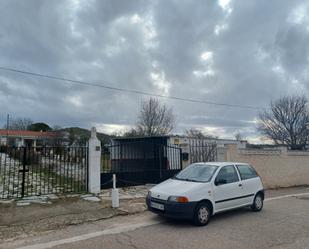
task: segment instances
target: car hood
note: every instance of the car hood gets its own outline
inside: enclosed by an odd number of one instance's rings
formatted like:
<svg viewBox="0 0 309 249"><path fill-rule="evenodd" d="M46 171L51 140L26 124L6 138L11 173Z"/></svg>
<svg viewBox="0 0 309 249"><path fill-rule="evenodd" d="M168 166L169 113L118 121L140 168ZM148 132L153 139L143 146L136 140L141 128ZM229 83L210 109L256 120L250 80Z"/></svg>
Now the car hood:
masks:
<svg viewBox="0 0 309 249"><path fill-rule="evenodd" d="M164 200L167 200L169 196L189 196L191 192L192 192L209 183L192 182L173 179L169 179L157 185L150 189L151 193L151 197Z"/></svg>

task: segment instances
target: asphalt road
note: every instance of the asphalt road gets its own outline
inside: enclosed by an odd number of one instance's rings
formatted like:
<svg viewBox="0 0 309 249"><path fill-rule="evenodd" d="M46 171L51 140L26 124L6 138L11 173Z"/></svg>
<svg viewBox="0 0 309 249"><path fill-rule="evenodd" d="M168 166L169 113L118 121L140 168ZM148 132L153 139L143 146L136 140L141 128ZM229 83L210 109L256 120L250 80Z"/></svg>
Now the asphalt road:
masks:
<svg viewBox="0 0 309 249"><path fill-rule="evenodd" d="M309 249L309 189L307 189L308 194L301 194L294 197L292 192L287 193L275 192L269 196L265 203L263 212L255 213L246 208L217 215L213 217L207 227L196 227L187 222L175 221L163 219L148 212L139 215L119 217L105 221L88 224L69 228L34 238L3 245L3 248L17 248L30 249L47 248L68 249L85 248L89 249L94 248L157 248L240 248L291 248L295 249L300 248Z"/></svg>

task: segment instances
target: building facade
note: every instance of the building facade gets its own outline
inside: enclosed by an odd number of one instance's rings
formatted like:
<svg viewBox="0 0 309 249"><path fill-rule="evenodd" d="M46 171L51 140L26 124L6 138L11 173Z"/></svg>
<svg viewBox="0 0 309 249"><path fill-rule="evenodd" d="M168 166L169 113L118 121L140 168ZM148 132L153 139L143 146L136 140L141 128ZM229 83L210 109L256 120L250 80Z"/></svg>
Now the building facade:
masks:
<svg viewBox="0 0 309 249"><path fill-rule="evenodd" d="M41 146L46 145L52 141L54 139L58 137L58 134L54 132L39 132L35 131L17 130L8 130L0 129L0 145L5 146L7 145L12 146L18 147L27 146Z"/></svg>

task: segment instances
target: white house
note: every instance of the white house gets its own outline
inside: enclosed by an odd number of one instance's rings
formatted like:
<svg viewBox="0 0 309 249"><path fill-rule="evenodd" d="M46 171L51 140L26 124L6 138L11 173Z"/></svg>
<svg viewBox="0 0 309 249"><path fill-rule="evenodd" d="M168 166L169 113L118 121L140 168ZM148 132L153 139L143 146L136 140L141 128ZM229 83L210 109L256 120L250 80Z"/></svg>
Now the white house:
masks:
<svg viewBox="0 0 309 249"><path fill-rule="evenodd" d="M0 145L10 145L18 147L25 146L37 146L38 144L43 145L46 141L54 138L57 137L57 133L53 132L39 132L35 131L17 130L10 130L0 129Z"/></svg>

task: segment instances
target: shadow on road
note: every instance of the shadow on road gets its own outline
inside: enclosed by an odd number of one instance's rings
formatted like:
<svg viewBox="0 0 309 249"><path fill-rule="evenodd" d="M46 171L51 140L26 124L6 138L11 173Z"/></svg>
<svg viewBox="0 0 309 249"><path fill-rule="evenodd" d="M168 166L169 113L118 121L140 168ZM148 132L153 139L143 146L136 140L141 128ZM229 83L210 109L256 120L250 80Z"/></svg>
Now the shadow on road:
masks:
<svg viewBox="0 0 309 249"><path fill-rule="evenodd" d="M247 215L252 212L250 208L242 208L240 209L232 210L217 214L212 217L210 222L213 223L221 222L223 221L228 222L235 218L240 217ZM191 221L178 219L174 219L163 217L158 215L157 217L154 217L154 219L158 219L162 221L162 225L165 226L181 228L195 227Z"/></svg>

